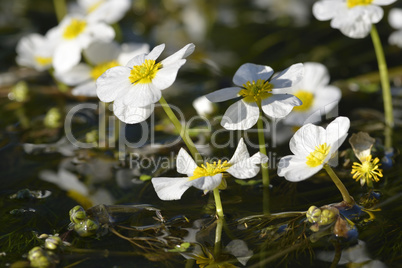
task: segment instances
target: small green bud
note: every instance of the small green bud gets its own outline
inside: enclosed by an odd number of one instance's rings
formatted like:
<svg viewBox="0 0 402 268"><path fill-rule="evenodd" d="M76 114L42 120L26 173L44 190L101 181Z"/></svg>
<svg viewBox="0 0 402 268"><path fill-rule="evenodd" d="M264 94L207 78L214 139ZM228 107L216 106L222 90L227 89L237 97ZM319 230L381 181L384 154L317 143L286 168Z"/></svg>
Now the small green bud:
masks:
<svg viewBox="0 0 402 268"><path fill-rule="evenodd" d="M320 220L321 212L322 214L321 209L315 206L311 206L306 213L306 217L309 222L314 223L318 222Z"/></svg>
<svg viewBox="0 0 402 268"><path fill-rule="evenodd" d="M44 268L51 267L53 264L51 257L52 256L49 256L45 250L39 247L35 247L31 249L28 254L28 260L30 261L30 265L31 267Z"/></svg>
<svg viewBox="0 0 402 268"><path fill-rule="evenodd" d="M320 219L319 224L320 225L327 225L333 222L335 219L337 215L335 211L331 209L325 209L323 210L322 210Z"/></svg>
<svg viewBox="0 0 402 268"><path fill-rule="evenodd" d="M62 245L62 241L60 237L56 236L49 236L45 241L45 248L50 250L54 250L61 246Z"/></svg>
<svg viewBox="0 0 402 268"><path fill-rule="evenodd" d="M85 210L81 207L82 206L77 205L69 211L70 219L70 221L74 223L78 223L84 221L87 217Z"/></svg>
<svg viewBox="0 0 402 268"><path fill-rule="evenodd" d="M23 102L27 100L28 98L28 86L26 82L25 81L21 81L16 84L13 87L11 91L8 95L8 97L10 100L14 100L17 102Z"/></svg>
<svg viewBox="0 0 402 268"><path fill-rule="evenodd" d="M85 237L91 236L97 233L98 230L100 226L97 220L87 219L85 220L75 224L74 227L74 229L80 236Z"/></svg>

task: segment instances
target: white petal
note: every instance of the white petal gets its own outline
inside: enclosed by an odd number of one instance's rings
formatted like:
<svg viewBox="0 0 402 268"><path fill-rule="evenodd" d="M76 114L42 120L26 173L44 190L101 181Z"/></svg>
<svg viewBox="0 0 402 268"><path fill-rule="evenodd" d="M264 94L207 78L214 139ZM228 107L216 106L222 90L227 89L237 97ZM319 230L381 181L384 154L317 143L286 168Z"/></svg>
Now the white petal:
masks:
<svg viewBox="0 0 402 268"><path fill-rule="evenodd" d="M64 72L60 73L59 72L55 72L55 77L60 81L66 84L71 86L80 84L88 80L92 80L90 73L92 68L86 64L82 63L79 64Z"/></svg>
<svg viewBox="0 0 402 268"><path fill-rule="evenodd" d="M174 82L176 78L178 71L180 68L185 62L185 60L179 60L181 61L176 61L175 63L165 66L157 72L152 82L153 85L160 90L163 90L171 86Z"/></svg>
<svg viewBox="0 0 402 268"><path fill-rule="evenodd" d="M122 99L123 98L118 98L114 101L113 110L114 114L123 122L128 124L132 124L139 123L146 120L152 113L154 109L154 105L153 104L142 107L134 107L125 105Z"/></svg>
<svg viewBox="0 0 402 268"><path fill-rule="evenodd" d="M191 176L193 175L194 171L197 167L197 166L195 162L191 156L189 155L187 151L182 148L181 148L178 154L176 161L177 172L184 174L190 177Z"/></svg>
<svg viewBox="0 0 402 268"><path fill-rule="evenodd" d="M316 19L322 21L330 20L338 14L340 9L342 5L346 5L341 1L333 0L325 0L321 1L318 1L314 3L313 8L313 14Z"/></svg>
<svg viewBox="0 0 402 268"><path fill-rule="evenodd" d="M351 38L353 38L357 39L366 37L370 32L372 23L369 19L369 17L363 14L365 13L359 11L362 10L358 7L356 7L351 10L356 12L354 12L354 13L358 14L358 16L354 17L353 16L339 22L336 22L340 25L335 25L335 20L331 20L331 26L334 28L339 28L340 31L345 35ZM380 9L381 11L382 13L382 9ZM349 12L349 13L353 13L353 12Z"/></svg>
<svg viewBox="0 0 402 268"><path fill-rule="evenodd" d="M302 82L296 87L302 90L307 90L313 92L314 92L329 84L330 78L327 68L323 64L315 62L307 62L305 63L304 64L304 76Z"/></svg>
<svg viewBox="0 0 402 268"><path fill-rule="evenodd" d="M125 66L131 68L134 66L138 66L142 65L145 61L146 54L140 54L133 57L133 58L129 60Z"/></svg>
<svg viewBox="0 0 402 268"><path fill-rule="evenodd" d="M115 36L115 32L113 28L110 26L104 23L96 23L88 26L88 31L90 32L92 40L91 41L95 40L99 40L109 42L113 40ZM88 42L88 44L86 47L90 44Z"/></svg>
<svg viewBox="0 0 402 268"><path fill-rule="evenodd" d="M402 9L398 8L392 8L389 13L388 19L389 23L393 28L398 29L402 29Z"/></svg>
<svg viewBox="0 0 402 268"><path fill-rule="evenodd" d="M255 125L258 119L259 115L259 109L256 103L247 103L242 100L240 100L230 106L226 111L222 119L221 124L223 127L229 130L243 130L248 129Z"/></svg>
<svg viewBox="0 0 402 268"><path fill-rule="evenodd" d="M249 158L249 154L248 150L243 138L242 137L239 141L238 145L235 152L233 156L228 163L232 165L245 159Z"/></svg>
<svg viewBox="0 0 402 268"><path fill-rule="evenodd" d="M73 88L71 92L73 96L80 96L95 97L97 96L96 89L96 85L95 81L91 80L87 82L77 86L78 87Z"/></svg>
<svg viewBox="0 0 402 268"><path fill-rule="evenodd" d="M156 177L151 180L155 190L158 196L161 200L179 200L185 191L191 186L189 183L189 178L174 178L160 177Z"/></svg>
<svg viewBox="0 0 402 268"><path fill-rule="evenodd" d="M115 100L117 96L121 93L129 92L132 88L129 78L130 72L130 68L121 66L117 66L119 67L114 67L108 70L99 77L96 82L96 88L97 94L100 100L104 102L110 102Z"/></svg>
<svg viewBox="0 0 402 268"><path fill-rule="evenodd" d="M160 44L162 45L159 45L153 48L151 52L146 55L146 59L156 60L160 55L163 51L165 47L165 44Z"/></svg>
<svg viewBox="0 0 402 268"><path fill-rule="evenodd" d="M61 189L67 191L73 190L83 195L88 195L88 190L84 183L83 183L78 179L76 175L65 169L61 168L57 173L57 174L52 171L48 170L44 170L40 172L38 176L43 180L48 182L53 183L59 187Z"/></svg>
<svg viewBox="0 0 402 268"><path fill-rule="evenodd" d="M130 7L131 1L129 0L114 0L112 1L107 1L103 2L100 6L88 14L88 19L92 21L104 21L109 24L111 24L115 23L121 19L123 18L123 17Z"/></svg>
<svg viewBox="0 0 402 268"><path fill-rule="evenodd" d="M326 133L324 128L311 124L307 124L302 127L294 134L289 143L290 149L294 155L304 158L308 156L312 152L316 149L314 148L326 142Z"/></svg>
<svg viewBox="0 0 402 268"><path fill-rule="evenodd" d="M66 71L70 69L74 66L78 64L81 58L81 47L75 42L66 42L61 44L55 49L53 61L53 65L55 69L55 71L60 73Z"/></svg>
<svg viewBox="0 0 402 268"><path fill-rule="evenodd" d="M161 91L157 88L151 83L147 83L149 84L136 84L132 86L131 87L129 91L124 94L124 99L123 101L125 105L136 107L142 107L158 102L161 97Z"/></svg>
<svg viewBox="0 0 402 268"><path fill-rule="evenodd" d="M396 2L398 0L373 0L371 4L374 5L380 5L382 6L389 5Z"/></svg>
<svg viewBox="0 0 402 268"><path fill-rule="evenodd" d="M371 23L375 24L379 22L383 17L383 9L380 7L374 5L370 5L366 7L366 14L369 19Z"/></svg>
<svg viewBox="0 0 402 268"><path fill-rule="evenodd" d="M294 156L286 156L281 158L278 167L278 176L285 177L286 180L294 182L298 182L306 179L312 176L322 169L323 165L312 168L306 165L306 159L298 158Z"/></svg>
<svg viewBox="0 0 402 268"><path fill-rule="evenodd" d="M346 117L338 117L328 125L326 129L326 136L327 144L332 147L331 148L336 150L340 147L343 142L342 138L346 135L347 135L350 125L350 120Z"/></svg>
<svg viewBox="0 0 402 268"><path fill-rule="evenodd" d="M276 74L270 82L270 83L274 85L274 88L281 89L285 90L290 88L300 82L303 78L304 72L304 68L302 63L297 63L299 64L294 64L277 75Z"/></svg>
<svg viewBox="0 0 402 268"><path fill-rule="evenodd" d="M238 87L228 87L230 88L226 88L220 89L214 92L207 94L206 97L209 101L214 102L221 102L238 97L238 94L241 89Z"/></svg>
<svg viewBox="0 0 402 268"><path fill-rule="evenodd" d="M116 60L120 52L120 49L119 44L113 41L111 42L97 41L92 43L85 49L83 53L85 57L91 64L96 65L101 63L110 62L108 61Z"/></svg>
<svg viewBox="0 0 402 268"><path fill-rule="evenodd" d="M262 107L261 107L264 113L271 117L276 118L282 118L289 114L292 110L294 106L298 106L302 104L302 102L296 97L292 95L286 94L273 94L272 96L263 100L262 101Z"/></svg>
<svg viewBox="0 0 402 268"><path fill-rule="evenodd" d="M236 72L233 78L233 83L239 86L241 86L249 81L251 82L254 81L256 82L258 79L267 80L272 76L273 72L272 68L268 66L258 65L250 63L246 63L246 64L241 65L239 69Z"/></svg>
<svg viewBox="0 0 402 268"><path fill-rule="evenodd" d="M194 44L190 43L191 44L188 44L178 51L165 59L162 61L161 62L162 66L173 64L176 62L181 60L192 54L195 48Z"/></svg>
<svg viewBox="0 0 402 268"><path fill-rule="evenodd" d="M189 182L190 185L198 189L205 191L211 191L218 187L221 183L222 179L222 173L220 173L213 176L209 176L203 177L197 179L191 180Z"/></svg>
<svg viewBox="0 0 402 268"><path fill-rule="evenodd" d="M229 173L233 176L240 179L244 179L251 178L255 176L256 176L260 169L260 165L261 163L265 163L268 161L268 157L263 154L259 152L253 155L253 156L238 162L231 166L227 171Z"/></svg>

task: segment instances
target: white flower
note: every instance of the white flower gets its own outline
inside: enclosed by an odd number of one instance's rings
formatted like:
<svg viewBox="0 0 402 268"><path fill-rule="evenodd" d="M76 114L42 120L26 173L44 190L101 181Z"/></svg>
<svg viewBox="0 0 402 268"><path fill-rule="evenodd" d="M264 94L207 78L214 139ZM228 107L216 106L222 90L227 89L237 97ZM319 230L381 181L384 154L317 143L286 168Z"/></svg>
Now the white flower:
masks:
<svg viewBox="0 0 402 268"><path fill-rule="evenodd" d="M297 182L307 179L322 169L325 164L329 164L333 165L330 160L347 137L350 122L347 117L338 117L328 125L326 129L322 127L311 124L303 125L295 134L290 141L290 149L294 155L289 155L282 158L281 159L278 165L278 175L284 177L289 181Z"/></svg>
<svg viewBox="0 0 402 268"><path fill-rule="evenodd" d="M50 69L52 66L53 54L55 47L55 43L54 39L49 38L48 34L44 36L34 33L26 36L20 39L18 43L16 48L17 54L16 61L19 65L33 68L39 71Z"/></svg>
<svg viewBox="0 0 402 268"><path fill-rule="evenodd" d="M252 178L259 172L260 164L268 161L268 157L258 152L251 157L250 157L243 139L241 139L233 156L229 161L220 161L211 163L207 163L200 166L197 166L195 162L184 149L180 149L176 162L177 170L179 173L187 175L187 177L173 178L161 177L153 178L152 183L159 198L163 200L178 200L188 188L192 186L205 192L213 190L219 186L225 173L228 173L237 178L242 179Z"/></svg>
<svg viewBox="0 0 402 268"><path fill-rule="evenodd" d="M163 44L154 48L150 53L138 55L132 59L124 66L120 66L114 67L108 70L99 77L96 83L97 87L97 94L100 100L104 102L110 102L114 101L114 114L122 121L130 124L142 122L148 118L153 111L153 104L161 98L161 91L171 86L175 80L179 69L186 62L185 58L193 52L195 47L193 44L189 44L169 57L158 63L156 61L164 49L165 45Z"/></svg>
<svg viewBox="0 0 402 268"><path fill-rule="evenodd" d="M257 122L261 108L264 113L269 116L275 118L282 118L289 114L294 107L303 104L296 96L286 94L282 94L299 82L303 76L303 63L295 64L286 69L268 81L274 73L272 69L268 66L245 63L238 69L233 78L233 82L237 87L224 88L206 95L209 100L213 102L220 102L239 97L243 98L231 105L224 114L221 124L224 128L231 130L243 130L251 128Z"/></svg>
<svg viewBox="0 0 402 268"><path fill-rule="evenodd" d="M378 23L383 18L383 11L380 6L388 5L393 3L397 0L320 0L313 5L313 13L316 18L321 21L331 20L331 27L340 30L345 35L352 38L364 38L369 34L372 24Z"/></svg>
<svg viewBox="0 0 402 268"><path fill-rule="evenodd" d="M299 98L303 104L294 108L292 112L284 120L285 124L296 126L301 126L306 123L321 121L321 116L326 114L332 110L338 103L341 97L341 91L337 87L328 85L330 78L327 68L320 63L308 62L304 64L304 76L302 81L294 87L283 92L291 94Z"/></svg>
<svg viewBox="0 0 402 268"><path fill-rule="evenodd" d="M58 41L54 52L53 65L57 72L63 72L68 70L79 63L81 59L81 51L89 46L93 42L98 40L107 42L113 40L115 33L112 27L102 22L95 22L87 20L85 17L77 16L66 16L60 23L58 26L49 31L49 38Z"/></svg>
<svg viewBox="0 0 402 268"><path fill-rule="evenodd" d="M77 0L77 5L73 5L71 12L72 13L83 15L87 17L91 21L103 21L109 24L113 24L122 19L125 14L129 9L131 5L131 0Z"/></svg>
<svg viewBox="0 0 402 268"><path fill-rule="evenodd" d="M149 52L149 44L135 44L133 43L120 45L115 42L103 42L97 41L90 44L88 48L84 50L83 54L86 60L89 64L81 63L64 72L56 72L55 77L60 81L68 85L77 87L73 88L72 93L74 95L96 97L96 80L107 70L116 66L124 65L132 58L137 55Z"/></svg>
<svg viewBox="0 0 402 268"><path fill-rule="evenodd" d="M390 10L389 17L388 16L389 24L394 28L398 30L394 32L390 35L389 39L389 43L392 45L396 45L401 48L402 48L402 9L398 8L394 8Z"/></svg>

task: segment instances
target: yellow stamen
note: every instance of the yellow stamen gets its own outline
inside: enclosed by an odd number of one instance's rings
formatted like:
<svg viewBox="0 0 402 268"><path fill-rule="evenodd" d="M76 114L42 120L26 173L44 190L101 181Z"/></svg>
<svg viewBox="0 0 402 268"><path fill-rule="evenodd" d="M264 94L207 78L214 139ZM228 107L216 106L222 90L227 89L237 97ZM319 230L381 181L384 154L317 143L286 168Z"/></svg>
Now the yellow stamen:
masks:
<svg viewBox="0 0 402 268"><path fill-rule="evenodd" d="M197 178L208 176L213 176L217 174L225 172L231 165L226 161L222 162L220 159L218 162L208 163L207 162L205 166L203 163L202 165L197 167L194 171L193 176L190 177L190 180L199 179Z"/></svg>
<svg viewBox="0 0 402 268"><path fill-rule="evenodd" d="M295 111L303 112L309 110L313 104L314 102L314 96L311 92L303 90L298 90L294 95L302 101L302 105L298 106L296 106L292 109Z"/></svg>
<svg viewBox="0 0 402 268"><path fill-rule="evenodd" d="M145 60L145 62L141 65L133 66L133 68L130 73L129 80L130 78L131 83L136 84L141 83L139 84L144 84L151 83L159 69L163 66L159 63L155 63L155 60Z"/></svg>
<svg viewBox="0 0 402 268"><path fill-rule="evenodd" d="M48 65L52 63L52 57L47 57L35 56L35 60L39 65L43 66Z"/></svg>
<svg viewBox="0 0 402 268"><path fill-rule="evenodd" d="M257 104L261 104L261 100L265 99L271 96L272 94L271 92L273 88L273 85L268 82L258 78L257 82L253 81L251 82L249 81L245 84L243 84L243 88L239 93L240 96L244 97L243 101L250 102L256 102Z"/></svg>
<svg viewBox="0 0 402 268"><path fill-rule="evenodd" d="M73 19L72 19L70 23L65 29L63 33L63 38L68 39L73 39L75 38L82 33L85 29L87 24L85 20Z"/></svg>
<svg viewBox="0 0 402 268"><path fill-rule="evenodd" d="M97 80L105 71L113 67L119 66L119 64L118 62L114 60L115 61L105 62L97 65L91 70L90 74L93 80Z"/></svg>
<svg viewBox="0 0 402 268"><path fill-rule="evenodd" d="M352 8L356 6L363 5L369 5L371 4L373 0L347 0L347 6L348 8Z"/></svg>
<svg viewBox="0 0 402 268"><path fill-rule="evenodd" d="M307 159L306 164L310 167L316 167L322 164L326 158L329 152L331 147L325 143L318 146L316 146L314 151L309 154L306 158Z"/></svg>
<svg viewBox="0 0 402 268"><path fill-rule="evenodd" d="M353 163L351 174L354 174L353 177L356 181L360 180L362 185L365 183L369 184L367 185L372 185L372 181L378 182L379 181L379 177L383 177L382 171L383 170L378 167L382 164L379 164L380 159L376 157L373 161L372 159L372 155L369 155L361 164L356 162Z"/></svg>

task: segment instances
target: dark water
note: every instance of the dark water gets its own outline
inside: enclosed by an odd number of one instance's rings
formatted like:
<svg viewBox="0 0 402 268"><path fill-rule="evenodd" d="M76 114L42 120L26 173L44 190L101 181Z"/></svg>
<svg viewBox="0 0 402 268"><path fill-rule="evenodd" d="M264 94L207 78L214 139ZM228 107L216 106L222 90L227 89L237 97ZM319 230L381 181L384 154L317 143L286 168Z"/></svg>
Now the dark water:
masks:
<svg viewBox="0 0 402 268"><path fill-rule="evenodd" d="M248 62L272 66L277 71L297 62L316 61L328 66L332 82L340 87L343 93L338 114L351 119L350 133L365 131L376 139L373 153L381 159L384 176L371 190L354 181L350 175L351 161L356 161L346 141L341 148L340 164L335 170L359 206L351 210L340 209L342 216L350 219L354 224L348 223L349 232L346 238L334 235L334 224L317 232L312 231L303 214L312 204L318 207L342 202L341 195L324 171L303 182L291 183L276 175L275 166L281 156L290 154L288 143L276 144L268 138L269 146L271 188L263 190L260 174L245 186L237 183L234 178L228 178L226 190L220 191L226 219L224 223L216 221L213 195L191 188L177 201L161 201L157 196L148 177L164 176L171 177L177 176L174 166L175 156L184 143L180 142L173 146L152 147L151 135L141 148L95 146L90 149L74 148L65 137L65 130L62 126L51 129L44 126L44 117L51 108L57 107L64 117L72 107L82 103L99 104L96 99L75 97L59 90L50 75L16 67L14 47L19 38L28 32L44 33L57 23L51 4L46 1L15 1L15 5L2 3L2 9L14 12L1 27L0 34L2 83L0 89L0 151L1 205L0 260L1 266L21 267L27 264L27 253L36 246L45 245L41 234L57 234L69 244L55 251L53 260L60 267L196 267L195 258L202 265L202 260L195 255L214 256L222 266L202 266L207 267L272 267L329 267L334 258L334 252L344 252L340 263L370 263L375 267L401 267L402 218L401 157L400 112L402 97L394 96L396 126L391 135L385 136L376 60L370 38L353 40L308 16L307 23L298 27L287 15L274 18L266 11L240 1L219 1L195 4L207 21L205 36L194 41L185 29L179 15L183 10L169 1L138 1L121 22L123 41L142 40L154 45L165 42L172 51L189 42L195 42L196 51L181 70L175 84L163 93L169 103L180 107L187 120L196 114L190 103L197 97L232 84L233 74L241 64ZM401 89L401 50L385 43L391 30L383 20L378 26L389 66L392 85ZM69 212L76 204L84 207L89 218L97 220L101 226L94 236L81 237L69 227L70 221ZM167 144L178 137L161 108L157 108L147 126L156 144ZM74 137L84 142L86 133L98 129L99 115L96 109L78 111L73 124ZM29 89L29 99L22 104L8 99L9 92L18 81L26 81ZM141 125L130 125L122 132L130 143L138 142L145 132ZM211 148L204 153L211 157L231 157L235 148L234 144L223 149ZM224 131L214 137L219 144L239 139L242 133ZM211 140L211 133L194 135L195 142L207 145ZM222 224L221 254L216 253L215 234ZM171 20L175 22L174 33L169 39L167 24ZM263 199L269 206L271 216L263 214ZM218 114L222 114L231 103L220 104ZM218 120L211 120L213 130L221 129ZM352 83L360 86L360 92L350 90ZM250 140L257 143L258 137L252 133ZM391 149L385 149L386 141L392 143ZM135 160L142 161L142 167L135 166ZM88 194L77 194L78 187ZM157 127L151 126L151 120L156 122ZM250 147L250 154L258 151ZM23 120L30 122L24 127Z"/></svg>

